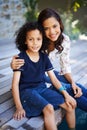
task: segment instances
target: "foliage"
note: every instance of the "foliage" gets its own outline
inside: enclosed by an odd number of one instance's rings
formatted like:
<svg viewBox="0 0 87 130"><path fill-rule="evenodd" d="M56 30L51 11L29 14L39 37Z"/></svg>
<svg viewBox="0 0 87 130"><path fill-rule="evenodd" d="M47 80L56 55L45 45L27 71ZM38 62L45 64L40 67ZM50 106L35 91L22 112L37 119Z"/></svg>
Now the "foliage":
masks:
<svg viewBox="0 0 87 130"><path fill-rule="evenodd" d="M78 35L81 33L79 32L83 33L87 32L86 30L87 24L87 17L86 13L85 16L83 13L83 20L80 16L79 18L78 12L79 14L79 9L83 7L87 6L87 0L66 0L67 2L66 7L66 11L64 11L61 7L61 11L60 11L62 15L61 15L64 22L63 24L64 24L65 29L65 33L66 33L72 38L78 38ZM35 21L37 19L39 11L38 10L38 4L39 0L22 0L25 7L26 7L26 11L24 15L26 19L26 21ZM73 24L77 19L78 21L73 28ZM77 14L78 17L75 18L75 14ZM85 22L84 20L85 17Z"/></svg>
<svg viewBox="0 0 87 130"><path fill-rule="evenodd" d="M78 11L78 9L84 6L87 6L87 0L73 0L71 3L71 8L73 8L73 11L76 12Z"/></svg>
<svg viewBox="0 0 87 130"><path fill-rule="evenodd" d="M73 0L71 4L71 8L72 7L74 12L75 12L76 15L77 13L77 18L79 22L77 22L79 23L75 26L80 29L81 33L84 34L84 32L87 36L87 15L86 11L87 5L87 0ZM79 8L81 11L81 8L83 8L84 6L84 12L81 12L80 16L79 14L80 13ZM82 18L81 16L82 14Z"/></svg>
<svg viewBox="0 0 87 130"><path fill-rule="evenodd" d="M65 31L64 29L65 33L69 35L71 39L76 39L78 38L80 34L86 34L87 36L87 27L86 29L87 25L87 21L86 23L87 19L87 14L83 12L82 11L83 15L82 13L83 18L79 16L82 16L80 15L82 14L78 15L81 10L81 8L84 8L82 7L86 8L87 4L87 0L66 0L67 2L66 9L64 12L61 8L60 10L62 11L60 11L62 15L61 15L65 29ZM74 27L73 25L74 23Z"/></svg>
<svg viewBox="0 0 87 130"><path fill-rule="evenodd" d="M65 34L66 34L72 39L78 39L80 32L79 28L77 27L78 21L73 21L73 14L70 12L66 13L68 12L63 12L61 15L62 20L65 28L64 30Z"/></svg>
<svg viewBox="0 0 87 130"><path fill-rule="evenodd" d="M37 19L38 13L38 7L37 9L38 4L38 0L22 0L25 7L26 7L26 11L24 15L26 19L26 21L35 21Z"/></svg>

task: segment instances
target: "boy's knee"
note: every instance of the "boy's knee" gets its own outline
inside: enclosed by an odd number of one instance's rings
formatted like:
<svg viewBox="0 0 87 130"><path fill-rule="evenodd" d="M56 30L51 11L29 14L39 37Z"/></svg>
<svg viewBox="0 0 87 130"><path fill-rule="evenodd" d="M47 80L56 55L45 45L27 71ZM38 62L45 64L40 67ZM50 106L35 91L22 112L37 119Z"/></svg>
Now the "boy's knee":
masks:
<svg viewBox="0 0 87 130"><path fill-rule="evenodd" d="M67 107L67 110L71 112L72 111L74 111L77 105L77 101L76 103L75 99L73 105L69 105L71 106Z"/></svg>
<svg viewBox="0 0 87 130"><path fill-rule="evenodd" d="M67 112L71 112L76 110L74 109L77 107L73 106L74 107L70 106L72 107L67 107Z"/></svg>
<svg viewBox="0 0 87 130"><path fill-rule="evenodd" d="M77 107L77 103L75 99L75 102L73 106L73 110L74 109Z"/></svg>
<svg viewBox="0 0 87 130"><path fill-rule="evenodd" d="M50 104L49 104L44 108L43 113L46 114L54 114L54 109L52 105Z"/></svg>

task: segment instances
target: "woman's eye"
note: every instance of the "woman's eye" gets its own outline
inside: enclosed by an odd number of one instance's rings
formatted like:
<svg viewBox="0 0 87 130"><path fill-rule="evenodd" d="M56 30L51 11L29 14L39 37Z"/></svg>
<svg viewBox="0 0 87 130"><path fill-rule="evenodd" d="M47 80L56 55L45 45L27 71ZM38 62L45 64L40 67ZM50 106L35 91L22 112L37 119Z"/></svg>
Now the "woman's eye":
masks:
<svg viewBox="0 0 87 130"><path fill-rule="evenodd" d="M58 26L56 25L52 26L55 28Z"/></svg>
<svg viewBox="0 0 87 130"><path fill-rule="evenodd" d="M30 42L32 39L29 39Z"/></svg>

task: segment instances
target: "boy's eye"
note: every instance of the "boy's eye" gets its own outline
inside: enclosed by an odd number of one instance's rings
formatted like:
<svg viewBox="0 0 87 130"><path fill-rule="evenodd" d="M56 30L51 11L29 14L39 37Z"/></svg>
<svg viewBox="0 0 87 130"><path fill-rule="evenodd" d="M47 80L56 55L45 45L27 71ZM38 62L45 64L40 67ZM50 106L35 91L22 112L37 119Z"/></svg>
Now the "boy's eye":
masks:
<svg viewBox="0 0 87 130"><path fill-rule="evenodd" d="M38 41L43 39L40 38L37 39Z"/></svg>
<svg viewBox="0 0 87 130"><path fill-rule="evenodd" d="M44 32L45 31L49 28L45 27L47 28L44 28Z"/></svg>
<svg viewBox="0 0 87 130"><path fill-rule="evenodd" d="M27 39L31 41L32 39L31 38Z"/></svg>

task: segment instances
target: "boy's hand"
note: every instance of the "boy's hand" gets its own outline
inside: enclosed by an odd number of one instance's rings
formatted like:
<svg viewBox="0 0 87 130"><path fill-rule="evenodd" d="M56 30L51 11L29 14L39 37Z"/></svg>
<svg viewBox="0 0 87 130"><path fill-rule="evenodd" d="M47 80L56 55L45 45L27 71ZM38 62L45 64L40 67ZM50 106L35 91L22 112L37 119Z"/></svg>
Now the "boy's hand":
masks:
<svg viewBox="0 0 87 130"><path fill-rule="evenodd" d="M21 109L17 109L13 116L14 119L17 120L21 120L24 116L25 118L25 111L22 107Z"/></svg>
<svg viewBox="0 0 87 130"><path fill-rule="evenodd" d="M69 95L66 99L65 97L66 104L70 107L71 105L73 109L74 108L76 107L76 102L74 98Z"/></svg>
<svg viewBox="0 0 87 130"><path fill-rule="evenodd" d="M63 94L65 98L65 101L69 108L70 107L75 108L76 106L76 102L74 98L67 93L67 91L63 90L65 91L62 91Z"/></svg>

